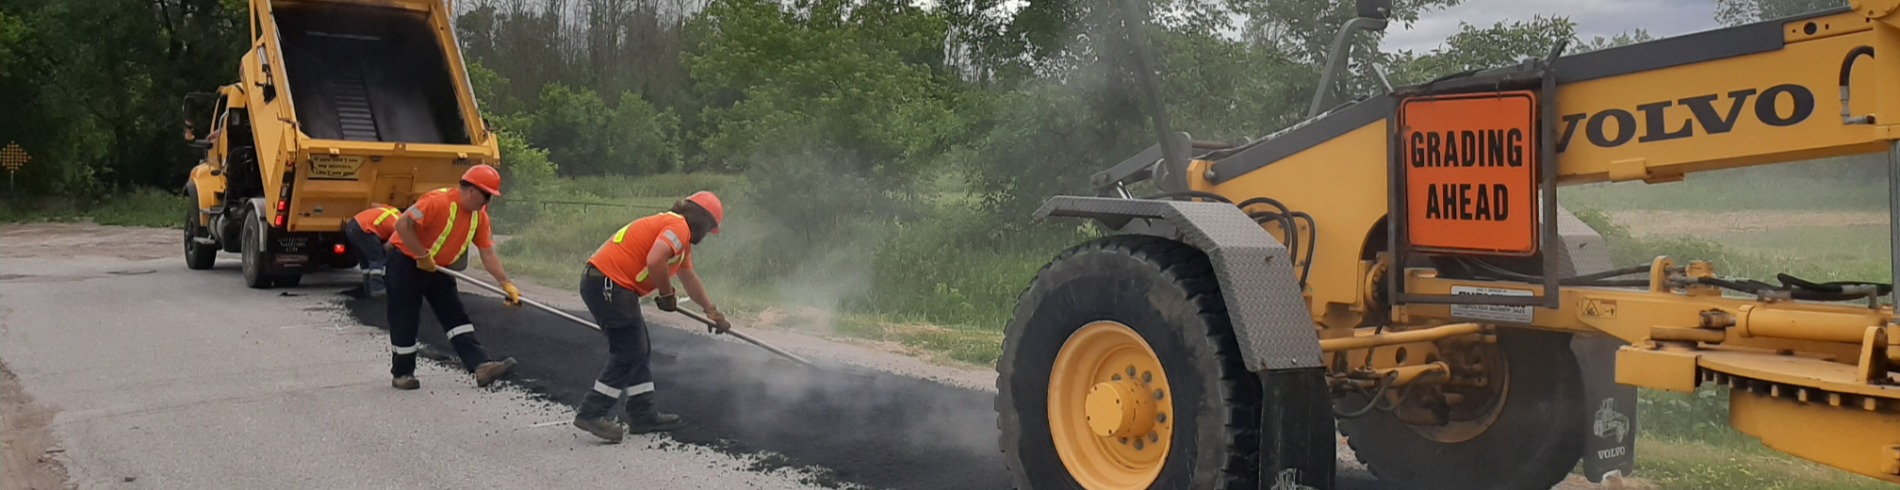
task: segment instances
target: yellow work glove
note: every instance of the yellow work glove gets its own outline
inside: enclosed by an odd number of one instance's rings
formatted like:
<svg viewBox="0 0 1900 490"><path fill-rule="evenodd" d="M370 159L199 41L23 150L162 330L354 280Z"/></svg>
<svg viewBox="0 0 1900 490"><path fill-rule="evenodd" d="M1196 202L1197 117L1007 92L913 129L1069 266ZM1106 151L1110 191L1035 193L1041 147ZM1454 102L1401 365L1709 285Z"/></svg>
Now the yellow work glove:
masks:
<svg viewBox="0 0 1900 490"><path fill-rule="evenodd" d="M424 257L416 259L417 265L420 270L431 273L436 273L438 267L432 254Z"/></svg>
<svg viewBox="0 0 1900 490"><path fill-rule="evenodd" d="M504 282L501 287L507 294L506 304L510 306L519 306L521 303L521 294L518 288L511 282Z"/></svg>

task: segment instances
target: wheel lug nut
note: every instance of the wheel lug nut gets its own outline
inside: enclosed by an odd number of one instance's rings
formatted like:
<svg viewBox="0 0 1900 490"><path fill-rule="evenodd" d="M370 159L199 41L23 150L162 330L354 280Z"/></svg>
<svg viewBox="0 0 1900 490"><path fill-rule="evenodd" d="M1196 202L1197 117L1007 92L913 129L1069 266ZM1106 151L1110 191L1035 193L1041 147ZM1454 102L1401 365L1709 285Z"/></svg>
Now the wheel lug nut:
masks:
<svg viewBox="0 0 1900 490"><path fill-rule="evenodd" d="M1144 444L1141 439L1137 439L1134 441L1134 445L1137 450L1144 450Z"/></svg>
<svg viewBox="0 0 1900 490"><path fill-rule="evenodd" d="M1167 414L1161 413L1157 415L1157 423L1166 423L1167 419Z"/></svg>
<svg viewBox="0 0 1900 490"><path fill-rule="evenodd" d="M1119 438L1119 442L1124 445L1128 444L1129 443L1129 439L1125 437L1121 438Z"/></svg>
<svg viewBox="0 0 1900 490"><path fill-rule="evenodd" d="M1163 390L1158 389L1154 391L1154 396L1156 400L1160 400L1164 399L1165 394L1164 394Z"/></svg>
<svg viewBox="0 0 1900 490"><path fill-rule="evenodd" d="M1136 368L1132 366L1129 366L1125 369L1128 376L1132 377L1136 375Z"/></svg>
<svg viewBox="0 0 1900 490"><path fill-rule="evenodd" d="M1158 434L1154 433L1151 432L1148 438L1149 442L1158 442Z"/></svg>
<svg viewBox="0 0 1900 490"><path fill-rule="evenodd" d="M1152 372L1148 372L1144 371L1142 374L1142 379L1144 383L1148 382L1152 382L1153 377Z"/></svg>
<svg viewBox="0 0 1900 490"><path fill-rule="evenodd" d="M1118 374L1112 376L1112 380L1115 381L1120 381L1123 379L1122 375Z"/></svg>

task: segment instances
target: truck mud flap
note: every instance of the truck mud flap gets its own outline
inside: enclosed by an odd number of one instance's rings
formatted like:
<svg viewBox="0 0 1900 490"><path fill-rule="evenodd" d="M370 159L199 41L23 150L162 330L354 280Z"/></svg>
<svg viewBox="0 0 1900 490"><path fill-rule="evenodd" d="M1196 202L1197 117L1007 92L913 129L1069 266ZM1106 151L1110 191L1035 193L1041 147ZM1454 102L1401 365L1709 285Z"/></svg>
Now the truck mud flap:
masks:
<svg viewBox="0 0 1900 490"><path fill-rule="evenodd" d="M1613 337L1592 335L1579 335L1572 338L1572 348L1580 365L1584 386L1584 399L1590 410L1589 431L1581 464L1584 476L1593 483L1601 483L1612 477L1629 477L1635 472L1637 388L1617 383L1615 379L1616 351L1627 343Z"/></svg>
<svg viewBox="0 0 1900 490"><path fill-rule="evenodd" d="M1635 470L1638 389L1615 382L1616 351L1627 343L1608 335L1574 335L1571 343L1583 377L1583 401L1591 418L1580 422L1589 425L1581 465L1584 476L1593 483L1602 483L1608 478L1632 476ZM1561 272L1565 275L1587 274L1610 270L1613 266L1608 255L1608 245L1601 235L1567 210L1560 208L1558 226L1568 269Z"/></svg>

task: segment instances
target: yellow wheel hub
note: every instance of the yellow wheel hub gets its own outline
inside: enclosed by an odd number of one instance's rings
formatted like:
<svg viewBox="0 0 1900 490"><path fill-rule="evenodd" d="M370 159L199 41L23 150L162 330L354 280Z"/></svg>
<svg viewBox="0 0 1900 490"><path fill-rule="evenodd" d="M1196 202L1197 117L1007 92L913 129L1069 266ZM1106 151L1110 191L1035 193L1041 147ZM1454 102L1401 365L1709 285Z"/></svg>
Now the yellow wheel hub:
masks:
<svg viewBox="0 0 1900 490"><path fill-rule="evenodd" d="M1160 474L1170 448L1173 431L1173 395L1156 353L1137 332L1122 323L1101 320L1085 326L1071 335L1058 353L1051 374L1048 397L1048 418L1055 447L1068 472L1086 489L1133 489L1149 487Z"/></svg>

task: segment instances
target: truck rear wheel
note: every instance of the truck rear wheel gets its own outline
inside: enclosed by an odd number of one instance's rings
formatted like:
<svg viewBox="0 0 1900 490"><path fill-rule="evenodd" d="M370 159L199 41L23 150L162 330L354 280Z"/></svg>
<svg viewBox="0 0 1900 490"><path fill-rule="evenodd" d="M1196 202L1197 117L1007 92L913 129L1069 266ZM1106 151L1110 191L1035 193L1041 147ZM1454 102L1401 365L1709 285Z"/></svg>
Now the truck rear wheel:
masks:
<svg viewBox="0 0 1900 490"><path fill-rule="evenodd" d="M246 286L255 289L265 289L274 286L274 277L266 272L268 258L262 248L260 244L263 231L261 221L252 215L245 218L241 238L241 254L243 266L243 274Z"/></svg>
<svg viewBox="0 0 1900 490"><path fill-rule="evenodd" d="M1260 381L1244 368L1214 271L1202 251L1173 241L1143 236L1117 236L1098 240L1067 250L1043 269L1021 298L1014 320L1008 326L998 370L1000 442L1016 488L1138 489L1143 488L1255 488L1262 398ZM1318 389L1303 396L1325 397L1324 384L1314 384Z"/></svg>
<svg viewBox="0 0 1900 490"><path fill-rule="evenodd" d="M1548 489L1560 482L1581 460L1587 416L1582 399L1582 378L1568 334L1517 328L1500 328L1495 345L1481 342L1439 343L1441 359L1453 366L1454 379L1442 385L1414 390L1393 389L1384 396L1398 403L1393 411L1374 410L1360 417L1339 419L1339 427L1358 457L1380 481L1401 488L1442 489L1502 488ZM1437 410L1444 416L1436 423L1407 423L1397 413L1408 410ZM1340 411L1360 411L1369 398L1354 393L1340 398ZM1455 404L1422 403L1427 400L1456 400Z"/></svg>
<svg viewBox="0 0 1900 490"><path fill-rule="evenodd" d="M193 207L187 209L187 216L184 224L183 239L186 264L189 269L202 270L213 268L218 250L215 246L198 243L198 238L209 235L200 223L200 211Z"/></svg>

